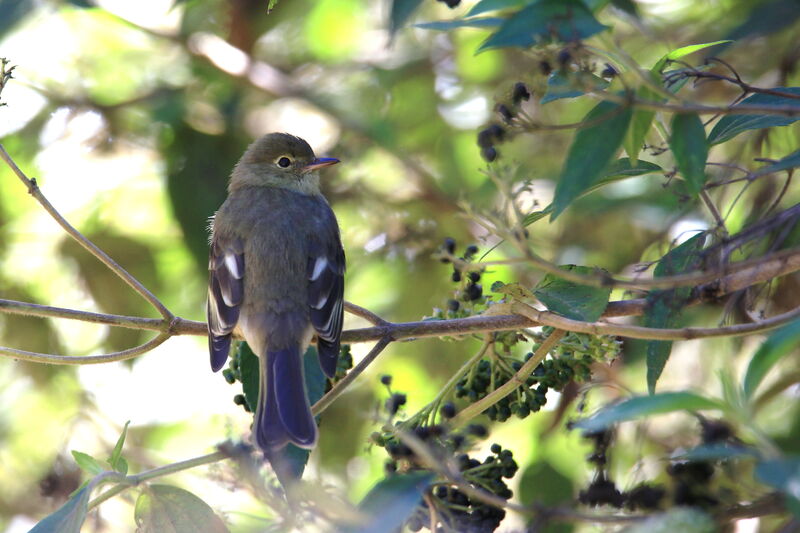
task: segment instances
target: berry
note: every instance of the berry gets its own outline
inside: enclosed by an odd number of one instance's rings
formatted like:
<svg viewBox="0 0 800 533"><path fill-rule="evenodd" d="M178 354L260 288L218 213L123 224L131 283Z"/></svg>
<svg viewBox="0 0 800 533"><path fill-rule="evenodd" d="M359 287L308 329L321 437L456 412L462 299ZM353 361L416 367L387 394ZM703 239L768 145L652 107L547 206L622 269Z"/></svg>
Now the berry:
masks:
<svg viewBox="0 0 800 533"><path fill-rule="evenodd" d="M514 113L504 104L499 104L495 107L495 111L502 117L504 121L508 123L512 121L514 117Z"/></svg>
<svg viewBox="0 0 800 533"><path fill-rule="evenodd" d="M489 434L485 426L477 424L470 424L467 428L467 433L477 437L485 437Z"/></svg>
<svg viewBox="0 0 800 533"><path fill-rule="evenodd" d="M512 93L512 99L515 104L518 104L522 101L527 101L530 99L531 95L526 85L521 82L517 82L514 86Z"/></svg>
<svg viewBox="0 0 800 533"><path fill-rule="evenodd" d="M456 410L455 406L452 402L448 402L441 406L440 411L442 417L446 419L450 419L456 416Z"/></svg>
<svg viewBox="0 0 800 533"><path fill-rule="evenodd" d="M468 299L472 301L479 300L482 296L482 286L479 284L471 284L466 287L466 294Z"/></svg>
<svg viewBox="0 0 800 533"><path fill-rule="evenodd" d="M501 453L502 449L502 448L499 444L495 443L493 444L492 444L490 449L493 454L498 455Z"/></svg>
<svg viewBox="0 0 800 533"><path fill-rule="evenodd" d="M392 376L390 375L382 375L380 379L381 383L386 386L390 386L392 382Z"/></svg>
<svg viewBox="0 0 800 533"><path fill-rule="evenodd" d="M543 74L547 76L548 74L549 76L552 71L552 67L548 61L545 60L541 60L539 64L539 68L542 73Z"/></svg>
<svg viewBox="0 0 800 533"><path fill-rule="evenodd" d="M457 300L449 299L447 305L449 310L453 312L455 312L459 310L460 306L459 302Z"/></svg>
<svg viewBox="0 0 800 533"><path fill-rule="evenodd" d="M462 278L461 274L462 273L457 270L454 270L452 274L451 278L453 282L460 282Z"/></svg>
<svg viewBox="0 0 800 533"><path fill-rule="evenodd" d="M246 405L246 400L243 394L238 394L234 396L233 401L236 405Z"/></svg>
<svg viewBox="0 0 800 533"><path fill-rule="evenodd" d="M557 60L559 64L562 68L568 64L572 58L570 51L565 48L560 50L557 56Z"/></svg>
<svg viewBox="0 0 800 533"><path fill-rule="evenodd" d="M448 237L444 239L444 241L443 246L446 251L451 254L455 253L456 242L453 238L449 237Z"/></svg>
<svg viewBox="0 0 800 533"><path fill-rule="evenodd" d="M484 160L488 162L492 162L496 160L498 153L495 148L490 146L491 147L486 147L481 149L481 155Z"/></svg>
<svg viewBox="0 0 800 533"><path fill-rule="evenodd" d="M465 258L469 259L470 258L478 253L479 249L476 245L468 245L465 251Z"/></svg>
<svg viewBox="0 0 800 533"><path fill-rule="evenodd" d="M386 408L389 413L393 415L396 414L400 407L406 403L407 399L405 394L395 393L390 396L386 401Z"/></svg>
<svg viewBox="0 0 800 533"><path fill-rule="evenodd" d="M481 274L478 272L474 272L474 271L469 273L469 278L473 283L477 283L481 278Z"/></svg>
<svg viewBox="0 0 800 533"><path fill-rule="evenodd" d="M603 78L611 78L616 77L617 73L616 69L612 66L610 64L606 63L604 70L600 73Z"/></svg>

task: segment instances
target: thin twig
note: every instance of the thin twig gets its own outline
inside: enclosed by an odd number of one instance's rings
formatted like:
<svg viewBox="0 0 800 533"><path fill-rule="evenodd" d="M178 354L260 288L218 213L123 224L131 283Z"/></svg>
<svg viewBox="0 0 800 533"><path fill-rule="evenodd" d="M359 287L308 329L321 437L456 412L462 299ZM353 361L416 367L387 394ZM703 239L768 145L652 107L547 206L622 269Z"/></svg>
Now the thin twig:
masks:
<svg viewBox="0 0 800 533"><path fill-rule="evenodd" d="M27 188L29 193L37 200L58 224L75 240L110 269L154 307L166 319L171 320L175 317L154 295L135 278L69 223L52 205L42 193L34 179L29 179L16 164L0 143L0 156Z"/></svg>
<svg viewBox="0 0 800 533"><path fill-rule="evenodd" d="M326 393L326 394L312 406L312 413L317 416L321 413L343 393L348 386L371 364L393 339L391 336L383 336L364 358Z"/></svg>

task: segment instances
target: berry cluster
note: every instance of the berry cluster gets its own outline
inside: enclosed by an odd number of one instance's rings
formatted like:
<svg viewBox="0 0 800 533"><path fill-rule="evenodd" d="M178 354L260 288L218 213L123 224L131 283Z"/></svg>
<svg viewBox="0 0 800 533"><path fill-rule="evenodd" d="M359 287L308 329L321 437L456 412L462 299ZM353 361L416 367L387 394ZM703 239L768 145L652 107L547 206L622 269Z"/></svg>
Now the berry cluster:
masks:
<svg viewBox="0 0 800 533"><path fill-rule="evenodd" d="M502 122L509 126L513 125L522 102L530 100L531 93L527 85L522 82L516 82L512 88L510 100L506 103L499 103L495 106L495 110L499 116ZM481 150L481 156L488 162L492 162L499 156L495 145L506 138L506 130L498 124L490 124L479 132L477 138L477 143Z"/></svg>
<svg viewBox="0 0 800 533"><path fill-rule="evenodd" d="M595 361L591 355L585 354L577 358L571 353L564 353L560 358L542 361L526 380L524 387L520 387L487 409L485 413L490 419L502 422L514 415L521 419L527 417L530 413L539 411L546 403L546 395L549 389L560 391L571 381L587 381L591 376L590 365ZM459 398L465 398L474 403L505 383L533 356L533 352L529 352L522 361L506 356L498 356L492 360L483 359L455 385L455 395Z"/></svg>
<svg viewBox="0 0 800 533"><path fill-rule="evenodd" d="M468 245L465 249L463 255L456 261L452 261L451 257L455 256L456 248L456 241L448 236L444 241L440 249L440 260L444 263L452 263L453 269L451 280L459 285L452 299L447 300L446 310L434 309L434 318L460 318L472 315L475 304L481 304L486 302L483 293L483 287L480 283L483 269L479 270L464 269L464 265L473 261L479 250L476 245Z"/></svg>
<svg viewBox="0 0 800 533"><path fill-rule="evenodd" d="M474 487L488 491L506 500L512 497L512 492L504 480L514 476L518 468L511 451L504 449L498 444L491 445L491 454L482 461L470 457L467 449L473 440L486 438L489 432L484 425L472 424L457 432L451 431L446 424L421 425L421 419L412 418L395 424L400 431L411 435L426 447L428 453L440 459L443 464L454 457L462 479ZM429 502L436 507L436 515L445 527L456 531L475 532L494 531L505 516L505 511L472 499L454 484L446 481L433 484L428 496L407 520L407 525L413 532L430 525ZM425 470L425 464L402 438L393 433L382 433L375 431L370 437L371 443L385 449L389 456L385 466L387 476L394 473ZM399 408L407 402L407 395L391 390L392 376L385 375L380 378L389 393L384 407L390 416L394 418ZM443 421L451 420L457 413L455 405L448 401L438 409Z"/></svg>
<svg viewBox="0 0 800 533"><path fill-rule="evenodd" d="M223 370L222 374L227 383L232 384L238 381L242 382L241 366L243 343L239 343L238 347L234 351L229 361L228 367ZM248 413L252 412L252 409L246 400L245 395L240 393L233 396L233 401L236 405L240 405Z"/></svg>
<svg viewBox="0 0 800 533"><path fill-rule="evenodd" d="M607 475L608 452L613 440L613 432L608 430L582 434L584 438L590 439L593 443L593 451L586 459L597 468L594 479L585 490L580 491L578 499L581 503L592 506L605 505L632 510L654 510L661 507L667 496L667 491L664 487L649 483L642 483L627 491L620 491ZM689 506L709 509L719 505L720 501L713 493L711 482L716 470L714 462L698 460L675 461L667 466L666 472L672 479L671 504L678 506ZM731 428L725 422L700 420L703 444L717 444L740 445Z"/></svg>
<svg viewBox="0 0 800 533"><path fill-rule="evenodd" d="M345 344L340 347L340 352L334 377L326 382L326 392L332 388L333 384L344 378L348 371L353 368L353 361L350 344Z"/></svg>
<svg viewBox="0 0 800 533"><path fill-rule="evenodd" d="M436 507L442 521L452 530L473 533L494 531L506 515L504 510L472 499L457 487L444 483L436 486L431 492L431 500ZM510 498L513 494L504 480L514 476L518 468L511 451L503 448L495 442L491 447L491 454L481 462L463 453L457 456L457 464L463 478L506 500ZM409 529L415 532L429 524L430 515L427 502L423 502L407 522Z"/></svg>

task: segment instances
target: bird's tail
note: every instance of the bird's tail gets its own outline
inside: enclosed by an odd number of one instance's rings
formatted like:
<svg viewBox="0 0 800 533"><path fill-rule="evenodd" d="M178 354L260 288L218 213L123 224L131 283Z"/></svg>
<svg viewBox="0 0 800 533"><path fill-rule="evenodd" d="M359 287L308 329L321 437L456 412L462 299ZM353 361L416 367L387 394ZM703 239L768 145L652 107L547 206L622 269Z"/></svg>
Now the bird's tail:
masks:
<svg viewBox="0 0 800 533"><path fill-rule="evenodd" d="M317 427L309 405L305 384L302 355L298 346L280 350L267 350L266 356L260 360L261 378L258 403L254 420L253 431L257 445L264 451L280 448L291 442L303 448L313 448L317 439Z"/></svg>

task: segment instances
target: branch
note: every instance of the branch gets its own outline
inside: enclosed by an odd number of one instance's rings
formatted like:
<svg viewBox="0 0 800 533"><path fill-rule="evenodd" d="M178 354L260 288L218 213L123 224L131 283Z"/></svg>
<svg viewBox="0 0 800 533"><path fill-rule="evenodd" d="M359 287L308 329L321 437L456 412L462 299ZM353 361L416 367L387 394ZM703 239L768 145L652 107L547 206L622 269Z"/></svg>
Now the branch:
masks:
<svg viewBox="0 0 800 533"><path fill-rule="evenodd" d="M103 251L72 226L66 220L52 205L41 192L35 179L29 179L21 170L12 159L0 143L0 156L27 188L29 193L34 197L63 229L75 240L116 274L154 307L165 319L172 320L174 316L156 297L135 278L114 261Z"/></svg>

